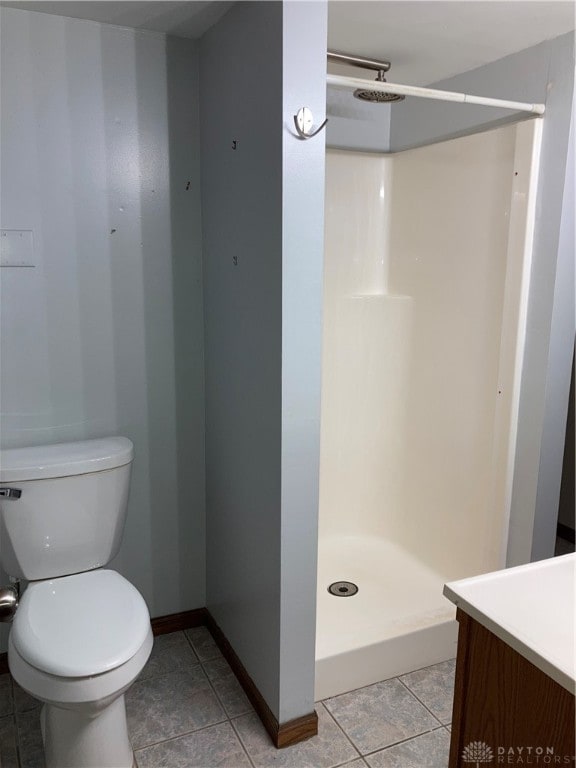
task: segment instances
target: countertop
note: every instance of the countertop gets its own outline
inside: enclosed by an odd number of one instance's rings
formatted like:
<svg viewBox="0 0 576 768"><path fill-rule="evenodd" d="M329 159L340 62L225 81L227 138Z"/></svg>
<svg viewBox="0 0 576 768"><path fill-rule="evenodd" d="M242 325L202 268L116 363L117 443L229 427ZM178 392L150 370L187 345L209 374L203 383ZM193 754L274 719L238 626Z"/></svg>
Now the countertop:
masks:
<svg viewBox="0 0 576 768"><path fill-rule="evenodd" d="M445 584L443 594L457 606L570 692L574 694L576 688L575 611L576 585L576 553L558 557Z"/></svg>

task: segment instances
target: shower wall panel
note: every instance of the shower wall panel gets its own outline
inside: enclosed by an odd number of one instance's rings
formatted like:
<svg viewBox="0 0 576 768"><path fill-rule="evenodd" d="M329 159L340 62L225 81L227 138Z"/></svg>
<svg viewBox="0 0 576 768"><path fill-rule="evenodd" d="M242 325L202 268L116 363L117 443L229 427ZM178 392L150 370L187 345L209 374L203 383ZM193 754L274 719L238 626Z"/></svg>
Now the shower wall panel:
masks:
<svg viewBox="0 0 576 768"><path fill-rule="evenodd" d="M444 582L503 567L506 551L529 280L541 120L532 121L393 155L379 156L343 151L327 152L319 562L317 596L316 698L322 699L454 657L457 633L454 607L441 595ZM329 583L347 579L359 587L356 595L342 599L328 593Z"/></svg>
<svg viewBox="0 0 576 768"><path fill-rule="evenodd" d="M516 126L507 127L385 157L328 149L327 158L320 522L320 537L377 535L392 540L448 579L500 567L505 516L494 495L495 439L507 440L508 429L496 424L503 412L509 420L514 366L510 365L503 382L500 358L515 168ZM514 344L516 339L518 296L506 311Z"/></svg>
<svg viewBox="0 0 576 768"><path fill-rule="evenodd" d="M413 297L413 330L411 338L409 384L405 393L411 417L406 424L406 482L401 540L408 549L442 572L466 575L499 566L485 560L486 545L495 526L503 527L489 508L493 478L492 457L513 177L516 127L512 126L402 153L395 156L391 235L390 284L393 290Z"/></svg>
<svg viewBox="0 0 576 768"><path fill-rule="evenodd" d="M407 296L391 295L388 289L390 210L392 193L392 158L328 149L326 194L322 414L320 491L320 536L391 533L396 529L402 518L400 496L404 482L402 454L411 316L411 299Z"/></svg>

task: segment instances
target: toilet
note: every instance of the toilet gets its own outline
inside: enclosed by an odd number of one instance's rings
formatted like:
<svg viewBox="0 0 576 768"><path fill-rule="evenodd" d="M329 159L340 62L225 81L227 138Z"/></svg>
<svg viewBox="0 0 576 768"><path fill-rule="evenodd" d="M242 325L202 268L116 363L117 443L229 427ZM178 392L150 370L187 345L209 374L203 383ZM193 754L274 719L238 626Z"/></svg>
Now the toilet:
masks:
<svg viewBox="0 0 576 768"><path fill-rule="evenodd" d="M132 768L134 759L127 728L124 694L139 675L149 657L153 642L148 609L138 590L116 571L105 568L119 549L125 522L133 451L132 442L123 436L8 450L0 454L0 564L11 577L28 582L15 613L9 637L8 662L12 676L23 689L42 702L41 724L47 768Z"/></svg>

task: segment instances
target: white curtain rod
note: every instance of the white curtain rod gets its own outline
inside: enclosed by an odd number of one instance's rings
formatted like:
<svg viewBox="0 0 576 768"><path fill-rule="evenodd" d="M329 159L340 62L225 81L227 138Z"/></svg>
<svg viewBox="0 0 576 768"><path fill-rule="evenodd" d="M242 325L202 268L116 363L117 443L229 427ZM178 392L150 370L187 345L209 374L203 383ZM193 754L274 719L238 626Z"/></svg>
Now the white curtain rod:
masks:
<svg viewBox="0 0 576 768"><path fill-rule="evenodd" d="M539 115L543 115L545 111L545 104L527 103L475 96L456 92L444 91L414 86L382 82L338 75L327 74L327 85L344 88L362 89L409 96L461 103L473 104L527 112Z"/></svg>

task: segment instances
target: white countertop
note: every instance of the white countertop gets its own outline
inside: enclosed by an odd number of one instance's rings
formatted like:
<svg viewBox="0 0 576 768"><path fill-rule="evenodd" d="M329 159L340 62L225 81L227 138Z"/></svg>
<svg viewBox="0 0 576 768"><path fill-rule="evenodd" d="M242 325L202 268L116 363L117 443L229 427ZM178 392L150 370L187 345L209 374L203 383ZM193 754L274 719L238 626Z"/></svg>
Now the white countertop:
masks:
<svg viewBox="0 0 576 768"><path fill-rule="evenodd" d="M464 611L550 677L572 693L576 690L575 609L576 587L576 553L448 583L444 587L444 595Z"/></svg>

